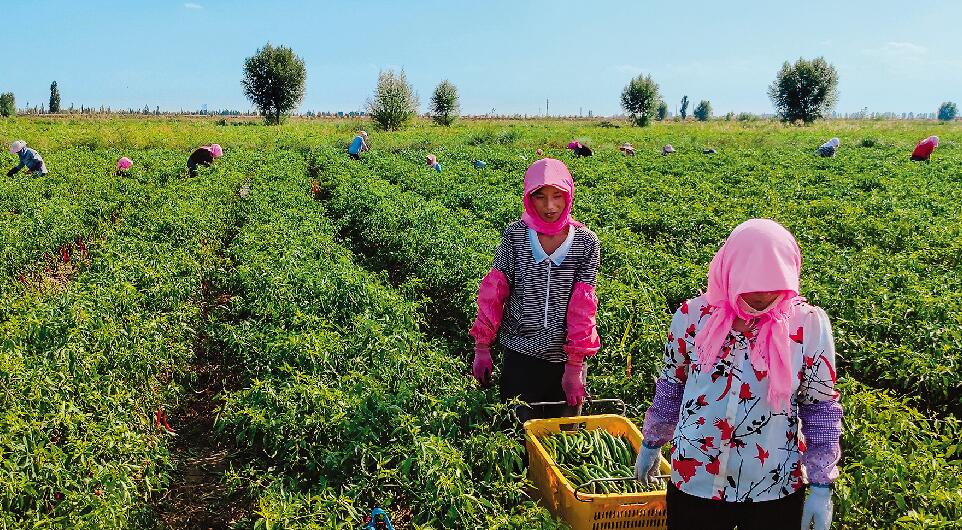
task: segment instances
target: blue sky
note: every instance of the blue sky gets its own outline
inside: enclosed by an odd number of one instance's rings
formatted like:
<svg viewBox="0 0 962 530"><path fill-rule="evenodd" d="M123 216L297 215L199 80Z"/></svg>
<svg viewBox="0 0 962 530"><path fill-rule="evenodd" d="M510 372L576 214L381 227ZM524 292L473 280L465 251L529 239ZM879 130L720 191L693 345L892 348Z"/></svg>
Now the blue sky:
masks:
<svg viewBox="0 0 962 530"><path fill-rule="evenodd" d="M423 109L435 84L446 77L458 86L465 113L540 113L548 97L552 114L618 114L620 90L634 74L652 74L673 111L682 95L711 101L717 115L730 111L771 112L766 88L784 60L823 55L838 68L841 77L838 112L855 112L866 106L870 112L934 112L942 100L962 101L962 2L935 0L917 3L887 1L819 2L701 2L488 0L484 2L434 1L191 1L21 0L6 18L0 41L8 60L0 73L0 91L14 91L19 106L47 101L51 80L59 81L63 105L177 109L251 108L239 85L243 59L267 42L290 46L305 60L309 76L302 110L360 110L373 90L379 69L403 68L420 96Z"/></svg>

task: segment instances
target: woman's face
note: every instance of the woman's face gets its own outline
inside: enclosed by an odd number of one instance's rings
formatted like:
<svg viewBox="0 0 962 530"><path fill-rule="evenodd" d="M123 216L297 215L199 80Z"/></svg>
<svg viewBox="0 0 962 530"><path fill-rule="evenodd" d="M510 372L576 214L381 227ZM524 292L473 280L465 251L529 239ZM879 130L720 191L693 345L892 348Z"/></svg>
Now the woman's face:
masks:
<svg viewBox="0 0 962 530"><path fill-rule="evenodd" d="M749 305L756 310L764 310L777 298L780 293L779 291L761 291L757 292L750 292L741 294L742 299Z"/></svg>
<svg viewBox="0 0 962 530"><path fill-rule="evenodd" d="M531 193L532 202L537 213L542 220L549 223L557 221L565 209L567 203L566 198L566 193L558 188L545 185Z"/></svg>

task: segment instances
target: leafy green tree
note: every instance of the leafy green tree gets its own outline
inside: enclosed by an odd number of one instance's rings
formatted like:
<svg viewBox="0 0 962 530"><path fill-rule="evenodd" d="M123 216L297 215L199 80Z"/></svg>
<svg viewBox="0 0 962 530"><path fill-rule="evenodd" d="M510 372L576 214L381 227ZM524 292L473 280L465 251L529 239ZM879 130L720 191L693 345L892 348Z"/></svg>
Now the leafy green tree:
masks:
<svg viewBox="0 0 962 530"><path fill-rule="evenodd" d="M650 75L639 75L630 81L623 90L621 97L622 108L627 112L630 120L637 126L647 126L655 114L660 98L658 85L654 82Z"/></svg>
<svg viewBox="0 0 962 530"><path fill-rule="evenodd" d="M838 98L838 74L835 68L822 57L810 61L801 58L793 64L786 61L778 73L775 80L768 88L768 94L780 118L784 121L790 122L801 121L807 123L826 117L834 107Z"/></svg>
<svg viewBox="0 0 962 530"><path fill-rule="evenodd" d="M458 94L455 86L447 80L444 80L436 87L431 100L431 110L434 122L440 125L451 126L458 116L460 111Z"/></svg>
<svg viewBox="0 0 962 530"><path fill-rule="evenodd" d="M701 100L694 110L692 115L699 121L705 121L709 120L712 116L712 108L710 102L707 100Z"/></svg>
<svg viewBox="0 0 962 530"><path fill-rule="evenodd" d="M291 48L280 46L274 47L269 43L245 60L244 73L242 84L246 95L259 110L269 125L279 124L304 99L306 72L304 61L293 52Z"/></svg>
<svg viewBox="0 0 962 530"><path fill-rule="evenodd" d="M368 112L376 125L383 130L398 130L405 126L416 115L419 104L419 99L409 83L403 70L396 74L392 69L380 73L374 96L367 103Z"/></svg>
<svg viewBox="0 0 962 530"><path fill-rule="evenodd" d="M957 105L953 102L948 102L948 101L941 104L938 111L938 119L942 121L951 121L955 119L958 113Z"/></svg>
<svg viewBox="0 0 962 530"><path fill-rule="evenodd" d="M687 95L684 95L681 101L681 105L680 110L681 119L684 120L687 118L687 112L689 104L689 99Z"/></svg>
<svg viewBox="0 0 962 530"><path fill-rule="evenodd" d="M49 110L50 113L59 113L61 109L61 98L57 83L56 81L53 81L50 87Z"/></svg>
<svg viewBox="0 0 962 530"><path fill-rule="evenodd" d="M7 117L16 115L15 95L11 92L8 92L0 94L0 116Z"/></svg>
<svg viewBox="0 0 962 530"><path fill-rule="evenodd" d="M669 109L668 104L664 101L660 101L658 105L657 113L656 118L657 120L662 121L667 118Z"/></svg>

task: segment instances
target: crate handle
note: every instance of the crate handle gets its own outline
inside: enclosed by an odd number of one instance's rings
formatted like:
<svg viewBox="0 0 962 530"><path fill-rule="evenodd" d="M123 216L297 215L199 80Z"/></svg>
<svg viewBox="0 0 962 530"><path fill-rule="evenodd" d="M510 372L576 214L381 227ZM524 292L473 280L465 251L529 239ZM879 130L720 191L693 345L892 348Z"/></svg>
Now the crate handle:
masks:
<svg viewBox="0 0 962 530"><path fill-rule="evenodd" d="M589 406L600 403L615 403L621 406L621 414L623 417L626 413L626 405L624 401L618 398L614 398L592 399L589 394L586 401ZM562 405L568 403L565 401L547 401L545 402L524 403L528 408L532 408L536 406L557 405Z"/></svg>
<svg viewBox="0 0 962 530"><path fill-rule="evenodd" d="M574 491L574 497L581 502L593 502L593 499L589 498L581 498L579 494L581 490L595 483L604 482L621 482L637 480L635 477L614 477L610 478L592 479L576 487ZM664 479L670 478L670 475L655 475L653 478ZM647 504L647 502L642 503L637 503L632 505L641 506Z"/></svg>

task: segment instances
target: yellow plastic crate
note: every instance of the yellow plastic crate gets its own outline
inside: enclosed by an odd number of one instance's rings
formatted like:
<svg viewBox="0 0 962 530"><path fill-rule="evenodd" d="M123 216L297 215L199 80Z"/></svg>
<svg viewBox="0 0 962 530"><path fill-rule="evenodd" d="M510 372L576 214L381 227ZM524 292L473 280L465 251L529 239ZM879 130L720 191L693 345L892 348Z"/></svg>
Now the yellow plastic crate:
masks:
<svg viewBox="0 0 962 530"><path fill-rule="evenodd" d="M593 494L579 492L576 499L575 489L578 485L572 484L562 473L540 442L539 438L560 432L563 426L566 430L572 426L584 430L604 429L616 436L626 436L637 453L642 440L641 431L623 415L599 415L530 420L524 424L526 445L529 457L528 477L539 490L542 503L555 515L563 519L575 530L666 529L666 517L665 490L628 494ZM662 456L661 461L662 474L670 474L670 464Z"/></svg>

